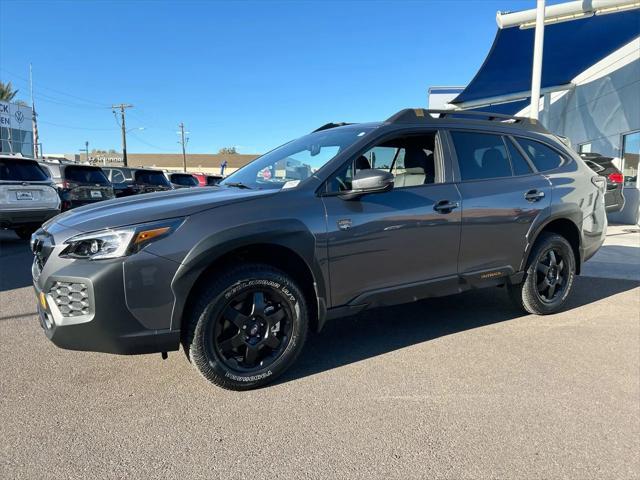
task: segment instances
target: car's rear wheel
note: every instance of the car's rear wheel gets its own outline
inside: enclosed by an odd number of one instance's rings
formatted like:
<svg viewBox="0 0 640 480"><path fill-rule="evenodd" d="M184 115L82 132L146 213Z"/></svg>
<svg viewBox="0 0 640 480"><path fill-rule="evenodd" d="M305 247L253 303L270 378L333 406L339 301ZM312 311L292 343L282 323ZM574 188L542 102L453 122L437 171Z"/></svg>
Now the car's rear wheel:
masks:
<svg viewBox="0 0 640 480"><path fill-rule="evenodd" d="M295 281L284 273L270 266L254 264L229 270L198 294L195 305L189 316L184 341L184 347L191 361L203 376L216 385L233 390L245 390L260 387L273 381L294 363L303 346L308 331L308 314L305 299Z"/></svg>
<svg viewBox="0 0 640 480"><path fill-rule="evenodd" d="M508 285L509 295L517 306L530 313L541 315L554 313L560 310L564 304L571 290L575 276L576 262L572 247L565 238L557 234L544 232L539 237L532 250L523 282L517 285Z"/></svg>

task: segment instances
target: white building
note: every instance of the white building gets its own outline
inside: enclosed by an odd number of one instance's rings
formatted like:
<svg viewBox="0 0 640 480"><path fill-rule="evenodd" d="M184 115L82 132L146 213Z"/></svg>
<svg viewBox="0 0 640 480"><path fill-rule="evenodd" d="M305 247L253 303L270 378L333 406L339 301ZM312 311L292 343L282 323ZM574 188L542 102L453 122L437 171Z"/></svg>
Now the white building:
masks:
<svg viewBox="0 0 640 480"><path fill-rule="evenodd" d="M0 101L0 153L20 153L24 156L33 157L32 109L25 105L9 102Z"/></svg>
<svg viewBox="0 0 640 480"><path fill-rule="evenodd" d="M584 19L546 25L545 32L542 77L542 97L540 103L540 121L552 132L569 138L577 152L596 152L614 158L624 177L625 208L620 212L609 215L611 221L632 224L638 223L640 215L640 193L638 181L638 161L640 154L640 9L604 15L586 15ZM529 116L529 104L534 30L512 27L498 30L493 46L479 71L463 92L449 103L452 108L490 111L525 116Z"/></svg>

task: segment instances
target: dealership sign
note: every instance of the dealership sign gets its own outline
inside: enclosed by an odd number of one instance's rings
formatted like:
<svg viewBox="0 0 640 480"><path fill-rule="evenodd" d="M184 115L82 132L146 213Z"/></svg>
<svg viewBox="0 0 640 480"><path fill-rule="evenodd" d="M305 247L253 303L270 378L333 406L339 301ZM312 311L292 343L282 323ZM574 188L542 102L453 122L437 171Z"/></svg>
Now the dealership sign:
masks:
<svg viewBox="0 0 640 480"><path fill-rule="evenodd" d="M26 131L32 131L32 109L27 106L23 106L3 101L0 101L0 127L9 128Z"/></svg>

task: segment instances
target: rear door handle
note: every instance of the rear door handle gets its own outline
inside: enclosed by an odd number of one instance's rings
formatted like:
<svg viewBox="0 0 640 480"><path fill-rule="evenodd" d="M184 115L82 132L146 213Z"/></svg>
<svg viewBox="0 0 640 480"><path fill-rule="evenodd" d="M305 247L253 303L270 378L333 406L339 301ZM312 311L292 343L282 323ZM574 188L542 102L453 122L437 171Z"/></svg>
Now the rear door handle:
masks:
<svg viewBox="0 0 640 480"><path fill-rule="evenodd" d="M544 192L536 190L537 189L533 189L528 191L524 194L524 197L527 201L532 202L538 201L544 198L545 194Z"/></svg>
<svg viewBox="0 0 640 480"><path fill-rule="evenodd" d="M448 213L454 209L459 208L459 203L457 202L451 202L447 200L441 200L436 203L433 208L439 213Z"/></svg>

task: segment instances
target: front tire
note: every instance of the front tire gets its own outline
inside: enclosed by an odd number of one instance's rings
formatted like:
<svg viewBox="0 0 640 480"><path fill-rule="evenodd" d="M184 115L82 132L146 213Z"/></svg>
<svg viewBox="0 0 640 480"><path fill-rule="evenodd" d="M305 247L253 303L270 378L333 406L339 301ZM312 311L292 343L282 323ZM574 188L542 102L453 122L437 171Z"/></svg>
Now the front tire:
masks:
<svg viewBox="0 0 640 480"><path fill-rule="evenodd" d="M247 390L260 387L272 382L293 364L301 351L307 336L309 317L306 302L301 290L293 279L283 272L267 265L251 264L226 271L198 294L194 307L188 317L183 345L191 362L206 379L223 388L233 390Z"/></svg>
<svg viewBox="0 0 640 480"><path fill-rule="evenodd" d="M508 285L508 293L515 305L529 313L540 315L552 314L560 310L566 301L572 287L575 276L576 264L575 256L572 247L565 238L557 234L543 232L536 242L532 250L523 282L517 285Z"/></svg>

